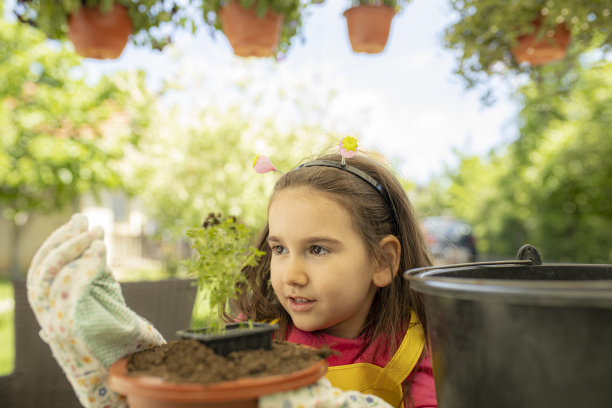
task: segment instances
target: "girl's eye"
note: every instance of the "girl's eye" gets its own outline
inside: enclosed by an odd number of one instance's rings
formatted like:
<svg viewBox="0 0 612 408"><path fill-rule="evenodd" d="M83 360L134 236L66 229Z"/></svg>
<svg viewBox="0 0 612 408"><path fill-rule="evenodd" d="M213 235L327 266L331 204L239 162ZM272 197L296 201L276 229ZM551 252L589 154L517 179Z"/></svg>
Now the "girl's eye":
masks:
<svg viewBox="0 0 612 408"><path fill-rule="evenodd" d="M279 245L274 245L272 248L272 250L273 254L280 255L286 253L287 251L283 246Z"/></svg>
<svg viewBox="0 0 612 408"><path fill-rule="evenodd" d="M314 245L314 246L311 247L310 252L315 255L323 255L327 253L328 251L328 250L322 247Z"/></svg>

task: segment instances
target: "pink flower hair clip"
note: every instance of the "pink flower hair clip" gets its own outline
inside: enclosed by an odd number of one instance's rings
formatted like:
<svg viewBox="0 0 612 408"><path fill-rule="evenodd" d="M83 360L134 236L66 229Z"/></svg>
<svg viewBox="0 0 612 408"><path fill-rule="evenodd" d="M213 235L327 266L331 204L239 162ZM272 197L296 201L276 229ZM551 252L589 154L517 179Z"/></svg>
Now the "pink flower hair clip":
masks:
<svg viewBox="0 0 612 408"><path fill-rule="evenodd" d="M257 155L253 163L253 167L257 173L263 174L271 171L275 171L280 172L272 163L268 157L264 155Z"/></svg>
<svg viewBox="0 0 612 408"><path fill-rule="evenodd" d="M342 139L339 144L339 149L341 156L341 164L336 163L333 167L342 167L344 170L347 166L346 159L352 158L356 155L356 151L358 147L357 139L348 135ZM269 157L260 154L256 156L253 162L253 168L257 173L262 174L274 171L278 172L282 174L283 172L277 169L271 161ZM321 165L322 161L316 160L315 161L298 166L298 168L313 165Z"/></svg>
<svg viewBox="0 0 612 408"><path fill-rule="evenodd" d="M315 160L301 164L295 170L307 167L319 166L326 167L333 167L352 174L369 184L379 192L387 202L391 201L384 189L382 184L368 174L356 167L346 163L346 159L355 157L358 146L356 138L346 135L339 144L339 149L341 156L341 162L326 160ZM272 171L276 171L282 174L272 163L268 157L263 155L258 155L253 162L253 167L257 173L263 174Z"/></svg>

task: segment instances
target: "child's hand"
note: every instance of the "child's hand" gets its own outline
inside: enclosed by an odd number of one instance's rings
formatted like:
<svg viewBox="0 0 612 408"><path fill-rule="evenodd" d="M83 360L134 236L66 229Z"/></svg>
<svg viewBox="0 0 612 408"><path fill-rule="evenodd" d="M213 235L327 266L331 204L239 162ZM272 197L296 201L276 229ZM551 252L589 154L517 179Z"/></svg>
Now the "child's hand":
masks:
<svg viewBox="0 0 612 408"><path fill-rule="evenodd" d="M112 276L106 264L106 249L103 242L103 231L99 226L89 231L87 218L77 213L69 222L55 231L43 244L34 257L28 273L27 282L29 302L41 327L40 336L51 347L52 353L67 376L82 404L87 407L126 406L123 399L106 387L108 368L117 359L150 345L163 343L164 339L150 324L126 306L119 285Z"/></svg>
<svg viewBox="0 0 612 408"><path fill-rule="evenodd" d="M259 399L258 408L285 408L289 407L318 408L369 408L373 407L386 408L393 408L381 398L371 395L363 394L356 391L343 391L337 388L332 387L330 382L325 377L314 384L296 390L283 392L264 396Z"/></svg>

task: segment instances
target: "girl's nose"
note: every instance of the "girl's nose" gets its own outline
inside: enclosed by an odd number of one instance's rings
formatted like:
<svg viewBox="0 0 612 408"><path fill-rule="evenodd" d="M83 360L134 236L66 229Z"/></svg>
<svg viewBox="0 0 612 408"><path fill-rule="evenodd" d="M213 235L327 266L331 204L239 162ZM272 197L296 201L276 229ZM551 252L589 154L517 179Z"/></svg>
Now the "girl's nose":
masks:
<svg viewBox="0 0 612 408"><path fill-rule="evenodd" d="M304 267L304 263L299 257L293 256L288 260L283 276L283 280L286 285L294 285L303 286L308 283L308 278Z"/></svg>

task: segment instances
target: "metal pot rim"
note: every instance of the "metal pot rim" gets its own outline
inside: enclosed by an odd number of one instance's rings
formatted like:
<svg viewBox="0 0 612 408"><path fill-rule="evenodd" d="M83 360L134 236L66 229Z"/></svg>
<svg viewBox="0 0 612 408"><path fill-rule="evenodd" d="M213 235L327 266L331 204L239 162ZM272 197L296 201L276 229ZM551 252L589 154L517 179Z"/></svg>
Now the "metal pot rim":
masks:
<svg viewBox="0 0 612 408"><path fill-rule="evenodd" d="M438 267L417 268L404 272L404 278L409 280L412 290L426 294L452 297L468 300L482 300L504 302L536 304L546 306L582 306L612 308L612 265L600 264L553 264L531 265L524 262L510 261L493 264L484 263L449 265ZM605 272L610 271L610 279L582 280L557 280L501 279L453 276L440 276L444 274L483 271L483 275L492 269L499 270L516 268L524 272L531 270L535 271L576 268L594 271Z"/></svg>

